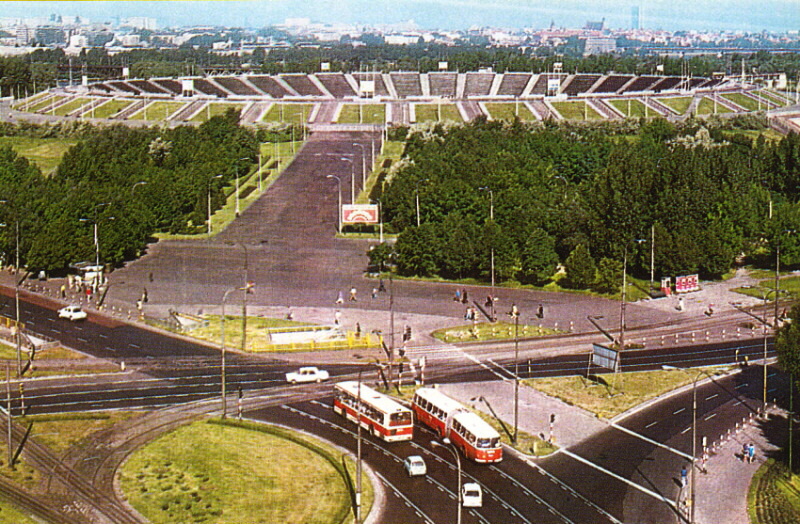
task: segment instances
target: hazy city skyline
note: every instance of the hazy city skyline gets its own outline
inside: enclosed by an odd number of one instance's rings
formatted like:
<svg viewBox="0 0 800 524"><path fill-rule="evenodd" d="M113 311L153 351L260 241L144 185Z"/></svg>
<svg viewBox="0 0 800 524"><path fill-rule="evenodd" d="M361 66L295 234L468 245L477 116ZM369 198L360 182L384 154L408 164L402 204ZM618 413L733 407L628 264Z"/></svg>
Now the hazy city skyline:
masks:
<svg viewBox="0 0 800 524"><path fill-rule="evenodd" d="M545 0L512 0L483 2L475 0L311 0L301 3L291 0L253 0L249 1L63 1L3 2L0 17L39 17L53 14L84 17L94 22L103 22L137 16L156 18L159 27L201 25L261 27L283 23L286 18L309 18L312 22L377 26L397 24L412 20L422 29L466 29L470 27L537 28L547 27L552 22L561 27L582 27L587 20L598 21L605 19L606 27L618 29L631 28L633 6L640 7L641 27L647 29L756 32L764 30L781 32L800 29L800 2L793 0L563 0L556 2Z"/></svg>

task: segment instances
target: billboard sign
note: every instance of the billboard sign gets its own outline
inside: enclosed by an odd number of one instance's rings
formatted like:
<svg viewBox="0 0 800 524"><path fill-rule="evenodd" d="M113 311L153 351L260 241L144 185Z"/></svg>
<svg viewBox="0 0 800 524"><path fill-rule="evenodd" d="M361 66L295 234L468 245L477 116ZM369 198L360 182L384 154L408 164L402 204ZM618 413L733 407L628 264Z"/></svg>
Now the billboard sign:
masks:
<svg viewBox="0 0 800 524"><path fill-rule="evenodd" d="M354 205L350 204L342 205L342 224L379 224L379 216L378 205L370 204L358 204Z"/></svg>
<svg viewBox="0 0 800 524"><path fill-rule="evenodd" d="M605 368L614 371L616 371L619 364L619 351L599 344L593 344L593 352L592 363L597 366Z"/></svg>
<svg viewBox="0 0 800 524"><path fill-rule="evenodd" d="M697 291L700 289L699 282L699 278L697 274L690 275L680 276L676 277L675 287L676 293L683 293Z"/></svg>
<svg viewBox="0 0 800 524"><path fill-rule="evenodd" d="M375 92L375 80L362 80L359 87L361 94L366 95L373 95Z"/></svg>

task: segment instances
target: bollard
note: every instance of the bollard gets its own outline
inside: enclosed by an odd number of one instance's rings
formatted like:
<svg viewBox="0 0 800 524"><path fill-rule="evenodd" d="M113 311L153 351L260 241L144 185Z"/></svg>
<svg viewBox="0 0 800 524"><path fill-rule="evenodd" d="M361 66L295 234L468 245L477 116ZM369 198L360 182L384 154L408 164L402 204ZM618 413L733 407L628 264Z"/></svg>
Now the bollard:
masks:
<svg viewBox="0 0 800 524"><path fill-rule="evenodd" d="M736 337L737 339L740 338L741 332L740 333L740 328L737 327L736 333Z"/></svg>
<svg viewBox="0 0 800 524"><path fill-rule="evenodd" d="M709 341L710 340L709 331L706 331L705 334L706 341Z"/></svg>
<svg viewBox="0 0 800 524"><path fill-rule="evenodd" d="M693 330L691 333L691 338L693 343L695 340L696 334Z"/></svg>
<svg viewBox="0 0 800 524"><path fill-rule="evenodd" d="M126 367L126 365L124 361L121 361L120 365L121 367L121 371L125 371Z"/></svg>
<svg viewBox="0 0 800 524"><path fill-rule="evenodd" d="M558 329L558 322L554 323L554 330L557 331Z"/></svg>
<svg viewBox="0 0 800 524"><path fill-rule="evenodd" d="M643 337L642 342L643 347L646 347L647 343L647 338L645 337Z"/></svg>
<svg viewBox="0 0 800 524"><path fill-rule="evenodd" d="M569 329L570 333L574 332L574 321L570 321L570 327Z"/></svg>
<svg viewBox="0 0 800 524"><path fill-rule="evenodd" d="M661 337L661 345L663 346L665 343L665 337L663 334Z"/></svg>
<svg viewBox="0 0 800 524"><path fill-rule="evenodd" d="M721 336L723 340L726 338L726 330L724 329L723 328Z"/></svg>

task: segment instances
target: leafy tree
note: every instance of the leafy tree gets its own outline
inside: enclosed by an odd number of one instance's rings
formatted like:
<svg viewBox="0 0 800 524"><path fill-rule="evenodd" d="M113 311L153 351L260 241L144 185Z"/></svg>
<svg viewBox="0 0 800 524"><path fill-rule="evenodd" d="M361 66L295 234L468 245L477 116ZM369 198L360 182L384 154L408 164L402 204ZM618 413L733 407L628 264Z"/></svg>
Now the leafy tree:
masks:
<svg viewBox="0 0 800 524"><path fill-rule="evenodd" d="M433 224L423 224L419 227L409 228L399 235L395 246L397 269L401 275L426 277L435 275L437 270L439 257L441 253L437 226Z"/></svg>
<svg viewBox="0 0 800 524"><path fill-rule="evenodd" d="M794 305L789 314L789 321L783 324L778 330L776 335L775 346L778 353L778 360L780 365L783 370L789 373L797 380L800 378L800 305Z"/></svg>
<svg viewBox="0 0 800 524"><path fill-rule="evenodd" d="M523 281L529 283L536 285L542 285L553 276L557 268L558 262L558 257L555 251L555 238L550 235L541 228L534 228L525 242L521 255L521 276Z"/></svg>
<svg viewBox="0 0 800 524"><path fill-rule="evenodd" d="M617 293L621 289L623 277L623 264L618 260L603 257L599 262L597 266L597 274L596 281L594 286L596 290L602 293Z"/></svg>
<svg viewBox="0 0 800 524"><path fill-rule="evenodd" d="M590 287L594 284L596 275L596 266L589 251L583 244L579 244L570 254L567 258L564 264L567 278L567 283L572 287L579 289L585 289Z"/></svg>

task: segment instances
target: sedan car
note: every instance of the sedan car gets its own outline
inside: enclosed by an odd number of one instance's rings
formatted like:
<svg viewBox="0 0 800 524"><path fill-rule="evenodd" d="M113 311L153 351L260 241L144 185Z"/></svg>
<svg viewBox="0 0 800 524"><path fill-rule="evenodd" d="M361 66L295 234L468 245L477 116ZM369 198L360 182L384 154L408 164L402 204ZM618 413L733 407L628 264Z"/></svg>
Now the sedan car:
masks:
<svg viewBox="0 0 800 524"><path fill-rule="evenodd" d="M65 307L58 310L58 314L59 318L67 319L72 321L85 320L88 316L86 312L82 310L80 306L76 305L70 305Z"/></svg>
<svg viewBox="0 0 800 524"><path fill-rule="evenodd" d="M482 507L482 490L479 484L475 483L465 483L462 488L462 503L464 507Z"/></svg>
<svg viewBox="0 0 800 524"><path fill-rule="evenodd" d="M413 455L406 458L403 463L404 468L409 476L422 476L426 475L427 471L426 464L421 456Z"/></svg>
<svg viewBox="0 0 800 524"><path fill-rule="evenodd" d="M298 370L299 371L286 373L286 380L292 384L302 383L321 382L329 379L329 373L316 367L303 367Z"/></svg>

